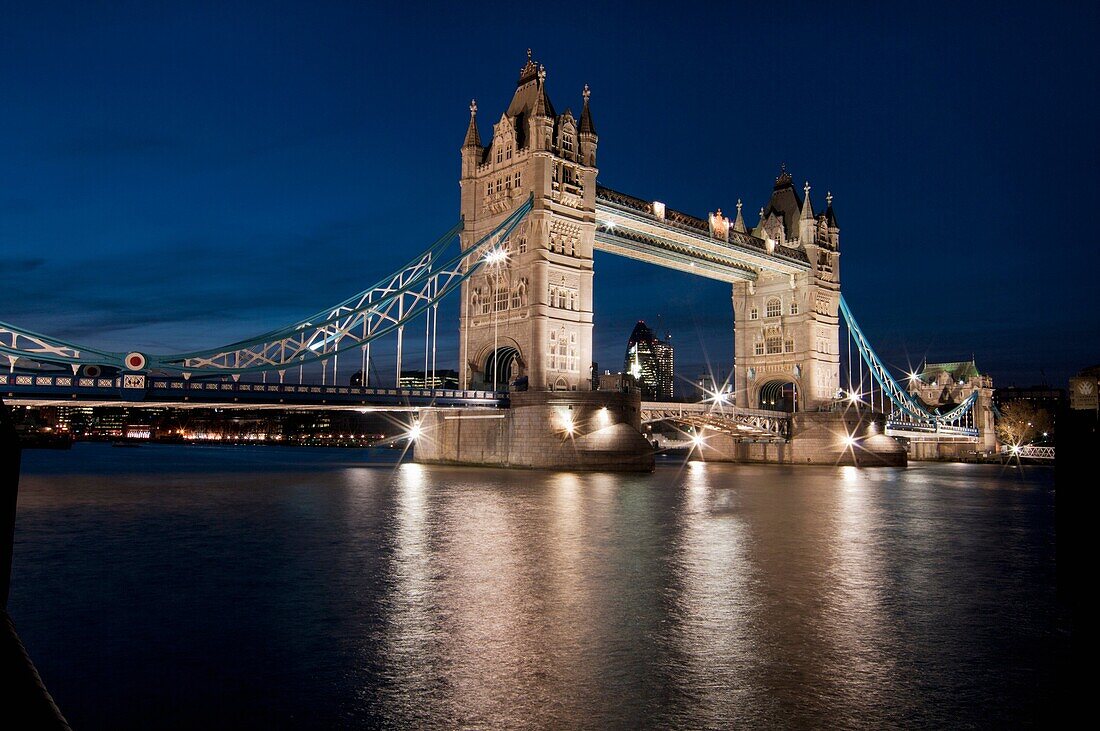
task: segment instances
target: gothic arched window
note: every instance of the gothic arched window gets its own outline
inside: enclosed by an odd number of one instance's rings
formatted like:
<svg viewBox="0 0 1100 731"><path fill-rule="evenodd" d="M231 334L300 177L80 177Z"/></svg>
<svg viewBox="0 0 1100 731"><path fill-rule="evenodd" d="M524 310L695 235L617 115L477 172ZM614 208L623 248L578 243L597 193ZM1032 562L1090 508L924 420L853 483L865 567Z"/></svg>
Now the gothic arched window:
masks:
<svg viewBox="0 0 1100 731"><path fill-rule="evenodd" d="M766 306L766 317L770 318L782 316L782 304L780 298L772 298L767 301Z"/></svg>

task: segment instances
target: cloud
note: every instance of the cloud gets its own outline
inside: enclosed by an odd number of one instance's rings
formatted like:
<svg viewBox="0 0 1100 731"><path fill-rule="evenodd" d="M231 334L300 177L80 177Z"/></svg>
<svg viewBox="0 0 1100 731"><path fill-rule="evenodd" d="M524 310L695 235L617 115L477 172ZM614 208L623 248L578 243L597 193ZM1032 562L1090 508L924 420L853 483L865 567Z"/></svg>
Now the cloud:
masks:
<svg viewBox="0 0 1100 731"><path fill-rule="evenodd" d="M108 348L156 347L163 352L214 346L287 324L346 298L369 285L404 261L391 265L386 259L397 254L359 245L373 231L367 221L332 220L295 233L271 234L255 231L239 237L230 232L214 235L193 235L170 238L157 245L95 252L94 258L22 258L9 261L0 272L0 320L88 346Z"/></svg>
<svg viewBox="0 0 1100 731"><path fill-rule="evenodd" d="M23 274L41 268L45 263L45 259L41 258L17 258L13 259L9 259L4 262L3 267L8 274Z"/></svg>

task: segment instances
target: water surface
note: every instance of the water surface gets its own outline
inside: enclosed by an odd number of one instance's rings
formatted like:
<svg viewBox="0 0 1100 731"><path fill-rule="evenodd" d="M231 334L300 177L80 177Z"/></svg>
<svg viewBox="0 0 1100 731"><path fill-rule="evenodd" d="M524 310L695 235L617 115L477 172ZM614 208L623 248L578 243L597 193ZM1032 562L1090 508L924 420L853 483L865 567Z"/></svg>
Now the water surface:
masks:
<svg viewBox="0 0 1100 731"><path fill-rule="evenodd" d="M917 464L901 469L662 464L653 475L528 472L387 464L392 452L271 447L144 447L132 450L80 443L70 452L26 452L20 498L11 610L26 644L62 710L76 728L455 728L595 728L777 726L994 726L1038 719L1049 702L1061 641L1056 603L1052 474L1044 468Z"/></svg>

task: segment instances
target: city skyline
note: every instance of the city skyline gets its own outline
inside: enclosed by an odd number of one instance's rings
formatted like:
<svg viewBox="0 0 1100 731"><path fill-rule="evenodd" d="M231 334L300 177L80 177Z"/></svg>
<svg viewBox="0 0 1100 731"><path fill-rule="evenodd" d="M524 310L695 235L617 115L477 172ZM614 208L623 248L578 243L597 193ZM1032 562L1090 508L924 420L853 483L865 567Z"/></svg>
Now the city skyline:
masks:
<svg viewBox="0 0 1100 731"><path fill-rule="evenodd" d="M641 49L632 40L656 31L601 9L585 9L587 24L600 29L598 54L589 39L530 28L515 15L473 54L458 40L475 25L446 11L368 20L359 10L341 9L315 16L302 7L261 16L230 7L210 23L208 9L132 12L75 7L67 14L20 7L11 11L0 63L15 104L0 125L0 242L9 258L0 280L0 319L93 346L162 352L215 345L282 324L357 290L419 250L457 218L459 154L470 97L478 98L483 136L503 109L528 45L548 68L547 84L558 107L580 109L582 85L589 83L600 140L599 181L701 216L743 200L748 226L753 226L781 164L810 185L815 207L832 191L841 228L844 291L884 358L894 367L973 358L1000 386L1063 381L1095 360L1098 328L1088 305L1092 251L1082 237L1026 231L1018 217L1060 220L1096 197L1096 183L1087 174L1098 152L1087 132L1097 121L1096 101L1085 96L1067 116L1050 114L1096 52L1068 37L1061 49L1032 48L1025 62L1010 53L1027 6L1006 7L995 22L944 27L900 10L878 9L858 17L836 9L800 14L776 53L730 54L728 48L689 45L701 23L763 22L748 9L716 15L685 11L660 29L664 42ZM678 374L691 379L709 367L720 379L731 365L733 344L728 285L597 253L593 361L614 364L633 321L658 314L676 335ZM1063 22L1075 11L1064 8L1034 19L1071 36L1089 24ZM441 347L457 353L457 309L441 315ZM1055 237L1058 256L1040 255L1035 238ZM398 41L415 22L422 48ZM832 31L824 45L813 38L822 27Z"/></svg>

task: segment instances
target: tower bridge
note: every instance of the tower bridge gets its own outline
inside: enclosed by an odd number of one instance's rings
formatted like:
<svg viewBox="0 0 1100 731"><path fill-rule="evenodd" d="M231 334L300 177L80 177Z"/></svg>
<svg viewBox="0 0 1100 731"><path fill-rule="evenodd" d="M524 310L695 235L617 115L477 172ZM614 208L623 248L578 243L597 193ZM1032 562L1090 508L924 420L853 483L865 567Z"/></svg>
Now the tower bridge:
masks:
<svg viewBox="0 0 1100 731"><path fill-rule="evenodd" d="M194 405L201 403L415 410L420 421L417 457L425 461L603 469L648 469L653 455L640 430L643 420L675 420L706 438L704 457L786 462L905 463L905 452L890 435L973 442L989 439L992 420L973 415L986 402L976 397L943 414L930 409L898 383L874 352L840 293L840 231L830 193L815 210L809 182L798 188L784 166L754 227L746 226L741 199L730 218L719 208L701 218L597 184L597 135L588 86L582 88L580 114L557 112L548 94L546 70L527 55L512 98L483 144L476 102L472 102L460 156L460 221L402 268L332 307L275 330L220 347L178 354L119 353L84 347L0 322L0 356L7 357L9 374L0 378L0 395L29 403L116 402ZM636 394L591 390L595 250L729 283L735 351L732 401L699 405L642 404ZM459 389L399 389L402 367L415 356L426 377L437 370L438 304L447 297L459 298ZM394 348L397 373L393 388L377 384L340 385L340 368L367 375L380 347ZM471 408L496 410L498 418L482 419ZM848 334L847 359L842 359L842 329ZM793 413L775 408L782 401Z"/></svg>

